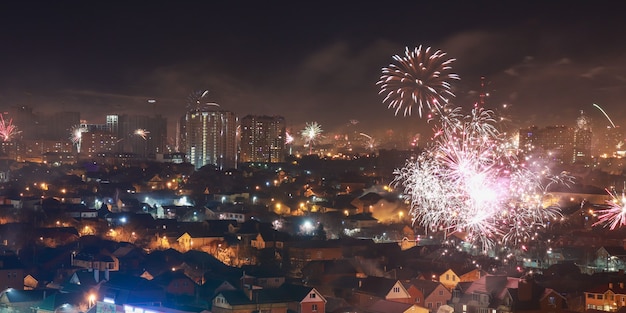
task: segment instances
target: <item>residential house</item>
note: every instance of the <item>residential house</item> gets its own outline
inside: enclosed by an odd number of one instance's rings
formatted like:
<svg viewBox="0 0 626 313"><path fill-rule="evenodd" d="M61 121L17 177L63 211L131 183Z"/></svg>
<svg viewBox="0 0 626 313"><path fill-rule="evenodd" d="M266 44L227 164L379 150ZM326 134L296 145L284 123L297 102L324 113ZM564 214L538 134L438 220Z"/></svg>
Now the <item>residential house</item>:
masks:
<svg viewBox="0 0 626 313"><path fill-rule="evenodd" d="M110 280L101 284L98 293L98 300L101 300L105 302L117 304L139 304L137 303L147 304L152 303L157 304L162 302L166 297L166 293L164 289L156 284L143 278L119 273L112 273Z"/></svg>
<svg viewBox="0 0 626 313"><path fill-rule="evenodd" d="M318 290L312 287L290 284L283 284L277 291L283 295L286 300L288 300L288 310L299 313L313 313L317 312L322 313L326 312L326 305L327 301Z"/></svg>
<svg viewBox="0 0 626 313"><path fill-rule="evenodd" d="M178 295L194 296L196 291L196 284L191 278L186 275L183 270L177 270L173 271L167 271L153 278L151 282L159 286L169 295L180 296Z"/></svg>
<svg viewBox="0 0 626 313"><path fill-rule="evenodd" d="M289 234L287 233L271 229L261 229L258 233L256 237L252 239L250 243L253 248L259 249L271 248L282 249L285 247L285 243L289 241Z"/></svg>
<svg viewBox="0 0 626 313"><path fill-rule="evenodd" d="M357 208L357 212L362 213L372 213L374 207L381 199L382 201L382 196L377 193L373 192L369 192L359 197L354 199L351 203L353 206ZM353 188L357 186L353 186Z"/></svg>
<svg viewBox="0 0 626 313"><path fill-rule="evenodd" d="M439 275L439 282L449 290L451 290L461 281L459 275L452 270L453 269L449 269Z"/></svg>
<svg viewBox="0 0 626 313"><path fill-rule="evenodd" d="M138 273L143 271L143 265L142 263L145 258L145 254L142 249L132 244L123 244L111 254L118 259L120 271L126 271L124 272L134 271Z"/></svg>
<svg viewBox="0 0 626 313"><path fill-rule="evenodd" d="M24 290L30 290L37 289L39 286L39 281L36 277L31 274L26 274L26 275L24 278Z"/></svg>
<svg viewBox="0 0 626 313"><path fill-rule="evenodd" d="M108 272L113 271L119 271L119 261L116 257L112 255L107 251L103 249L98 249L93 247L89 247L79 252L75 255L72 254L71 265L74 266L86 269L90 269Z"/></svg>
<svg viewBox="0 0 626 313"><path fill-rule="evenodd" d="M454 312L479 312L487 310L504 311L511 311L513 306L513 296L508 289L517 289L520 279L511 277L503 276L487 275L482 277L478 280L468 284L467 288L461 293L454 292L450 304L454 306Z"/></svg>
<svg viewBox="0 0 626 313"><path fill-rule="evenodd" d="M6 251L0 255L0 290L4 290L10 288L20 290L24 290L24 266L18 257L18 256L10 252Z"/></svg>
<svg viewBox="0 0 626 313"><path fill-rule="evenodd" d="M626 270L626 248L623 246L601 246L597 251L595 260L593 261L593 265L597 272L616 272L619 270Z"/></svg>
<svg viewBox="0 0 626 313"><path fill-rule="evenodd" d="M213 252L216 251L220 243L224 242L224 237L228 230L227 225L235 221L205 221L203 222L192 222L178 223L176 226L180 234L176 240L179 246L182 251L188 251L192 249L200 249Z"/></svg>
<svg viewBox="0 0 626 313"><path fill-rule="evenodd" d="M422 305L424 302L424 297L423 290L419 289L413 284L410 281L404 280L402 281L401 281L403 285L409 294L410 296L410 302L408 303Z"/></svg>
<svg viewBox="0 0 626 313"><path fill-rule="evenodd" d="M347 216L342 219L342 223L345 229L364 229L376 227L379 223L377 219L373 217L370 213L363 213Z"/></svg>
<svg viewBox="0 0 626 313"><path fill-rule="evenodd" d="M275 271L263 270L257 267L253 266L242 266L243 274L241 278L241 286L245 288L259 287L262 288L277 288L285 283L285 275L281 273Z"/></svg>
<svg viewBox="0 0 626 313"><path fill-rule="evenodd" d="M615 283L611 282L611 283L599 285L594 287L592 287L585 291L585 309L596 310L614 312L622 308L626 307L626 290L624 281Z"/></svg>
<svg viewBox="0 0 626 313"><path fill-rule="evenodd" d="M48 296L56 292L55 290L46 289L32 290L19 290L10 288L0 292L0 307L2 307L2 311L9 312L30 312L31 307L33 307Z"/></svg>
<svg viewBox="0 0 626 313"><path fill-rule="evenodd" d="M471 282L475 281L479 279L486 274L483 270L479 269L472 269L470 270L465 272L461 271L459 271L459 275L458 277L460 282Z"/></svg>
<svg viewBox="0 0 626 313"><path fill-rule="evenodd" d="M377 301L382 299L392 301L404 303L411 303L411 296L402 283L398 280L391 279L380 277L369 276L358 280L358 287L354 290L353 299L355 305L363 308L368 307Z"/></svg>
<svg viewBox="0 0 626 313"><path fill-rule="evenodd" d="M295 277L301 277L302 273L302 269L308 262L324 260L336 260L343 259L342 247L339 240L312 240L310 241L302 241L292 242L287 249L292 269L292 275Z"/></svg>
<svg viewBox="0 0 626 313"><path fill-rule="evenodd" d="M307 285L314 286L319 290L333 281L341 277L357 277L357 271L355 265L349 260L343 259L341 260L324 260L312 261L306 264L302 270L302 277Z"/></svg>
<svg viewBox="0 0 626 313"><path fill-rule="evenodd" d="M422 307L427 309L431 312L437 312L439 308L446 304L450 301L452 297L452 293L443 283L435 281L415 279L410 281L410 285L411 285L421 293L422 297L415 298L414 303Z"/></svg>
<svg viewBox="0 0 626 313"><path fill-rule="evenodd" d="M204 279L204 283L198 287L198 293L200 297L204 298L213 299L220 291L227 290L234 290L238 289L226 280L214 278L208 278Z"/></svg>
<svg viewBox="0 0 626 313"><path fill-rule="evenodd" d="M222 290L213 299L211 312L216 313L233 313L256 312L279 313L286 313L288 309L288 302L266 297L261 297L251 291L245 292L241 290Z"/></svg>
<svg viewBox="0 0 626 313"><path fill-rule="evenodd" d="M566 299L564 296L552 289L543 287L539 285L532 279L519 280L518 289L509 289L509 293L512 295L513 301L512 307L514 312L525 313L534 313L549 312L554 313L569 312Z"/></svg>
<svg viewBox="0 0 626 313"><path fill-rule="evenodd" d="M33 311L36 313L45 313L66 312L70 311L83 312L87 311L89 304L89 299L87 295L82 292L58 292L46 297L45 299L32 307Z"/></svg>
<svg viewBox="0 0 626 313"><path fill-rule="evenodd" d="M250 210L243 206L229 206L225 207L221 206L216 207L218 208L205 208L205 213L208 219L213 220L234 220L238 223L243 223L246 221L250 220L254 213Z"/></svg>

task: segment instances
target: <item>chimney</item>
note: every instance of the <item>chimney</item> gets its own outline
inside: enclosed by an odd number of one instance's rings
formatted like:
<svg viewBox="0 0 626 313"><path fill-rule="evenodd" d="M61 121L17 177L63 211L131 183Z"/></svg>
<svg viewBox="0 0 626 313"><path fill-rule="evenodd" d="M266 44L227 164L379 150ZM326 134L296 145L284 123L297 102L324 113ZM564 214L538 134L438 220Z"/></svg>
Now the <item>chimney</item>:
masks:
<svg viewBox="0 0 626 313"><path fill-rule="evenodd" d="M620 281L619 286L621 289L624 289L624 284L625 283L621 282Z"/></svg>
<svg viewBox="0 0 626 313"><path fill-rule="evenodd" d="M244 291L250 301L253 301L254 295L253 285L249 285L248 288L244 288Z"/></svg>
<svg viewBox="0 0 626 313"><path fill-rule="evenodd" d="M609 284L608 288L611 289L613 289L613 283L609 283Z"/></svg>

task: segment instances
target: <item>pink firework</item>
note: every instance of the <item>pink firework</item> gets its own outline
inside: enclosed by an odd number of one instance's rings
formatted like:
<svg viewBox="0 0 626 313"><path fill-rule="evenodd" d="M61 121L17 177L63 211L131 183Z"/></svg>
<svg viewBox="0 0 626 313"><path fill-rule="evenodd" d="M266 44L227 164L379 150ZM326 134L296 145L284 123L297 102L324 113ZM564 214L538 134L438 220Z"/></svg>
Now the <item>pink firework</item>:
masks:
<svg viewBox="0 0 626 313"><path fill-rule="evenodd" d="M619 197L614 193L607 189L608 194L610 195L612 199L606 202L609 208L596 211L599 214L598 221L592 225L594 226L599 225L603 225L604 227L609 226L610 230L626 225L626 197L623 193L621 197Z"/></svg>
<svg viewBox="0 0 626 313"><path fill-rule="evenodd" d="M12 124L12 119L9 119L7 123L7 120L6 122L2 114L0 114L0 136L4 142L9 141L15 136L15 135L19 133L16 126Z"/></svg>
<svg viewBox="0 0 626 313"><path fill-rule="evenodd" d="M544 171L536 172L529 169L506 149L506 137L496 129L496 120L493 116L492 112L478 108L473 110L470 115L463 114L457 108L452 110L441 110L442 114L438 116L439 124L434 140L416 160L408 160L404 168L395 171L395 185L404 188L404 198L410 203L413 222L431 231L443 230L449 233L464 233L466 241L483 244L483 249L490 249L497 243L516 245L531 240L537 227L544 227L551 221L558 219L561 215L558 207L544 207L542 199L552 183L568 183L571 179L567 173L552 175Z"/></svg>
<svg viewBox="0 0 626 313"><path fill-rule="evenodd" d="M294 140L294 137L288 132L286 132L285 139L286 137L285 142L287 144L292 144Z"/></svg>

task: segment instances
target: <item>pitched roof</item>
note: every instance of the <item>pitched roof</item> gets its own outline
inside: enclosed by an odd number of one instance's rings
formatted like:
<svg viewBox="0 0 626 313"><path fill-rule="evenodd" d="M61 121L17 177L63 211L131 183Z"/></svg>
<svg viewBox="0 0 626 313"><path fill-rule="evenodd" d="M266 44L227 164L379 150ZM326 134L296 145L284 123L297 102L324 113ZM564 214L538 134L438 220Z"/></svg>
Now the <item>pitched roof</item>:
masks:
<svg viewBox="0 0 626 313"><path fill-rule="evenodd" d="M49 311L54 311L59 307L65 304L73 305L75 306L83 302L85 298L84 293L80 292L76 292L74 293L55 293L45 298L38 306L41 309Z"/></svg>
<svg viewBox="0 0 626 313"><path fill-rule="evenodd" d="M58 290L50 289L26 290L22 290L14 289L10 288L3 292L6 297L11 303L30 302L34 302L43 300L46 295L51 295Z"/></svg>
<svg viewBox="0 0 626 313"><path fill-rule="evenodd" d="M428 280L418 279L414 279L409 282L423 293L424 297L428 297L432 292L434 292L437 287L441 285L441 283Z"/></svg>
<svg viewBox="0 0 626 313"><path fill-rule="evenodd" d="M305 286L292 284L282 284L280 288L267 289L263 289L253 290L253 301L260 303L277 303L300 302L304 300L309 293L313 291L313 288ZM320 301L326 302L325 298L319 293L317 293Z"/></svg>
<svg viewBox="0 0 626 313"><path fill-rule="evenodd" d="M384 298L398 281L397 280L381 277L367 276L369 277L361 279L359 284L358 291L368 294L378 296Z"/></svg>
<svg viewBox="0 0 626 313"><path fill-rule="evenodd" d="M490 294L496 294L500 293L502 289L507 288L517 288L518 286L519 278L510 277L506 276L501 276L487 275L472 283L465 293L472 293L476 292Z"/></svg>
<svg viewBox="0 0 626 313"><path fill-rule="evenodd" d="M251 301L245 293L241 290L224 290L219 292L217 296L221 296L225 298L227 303L231 305L242 305L251 304L255 303Z"/></svg>

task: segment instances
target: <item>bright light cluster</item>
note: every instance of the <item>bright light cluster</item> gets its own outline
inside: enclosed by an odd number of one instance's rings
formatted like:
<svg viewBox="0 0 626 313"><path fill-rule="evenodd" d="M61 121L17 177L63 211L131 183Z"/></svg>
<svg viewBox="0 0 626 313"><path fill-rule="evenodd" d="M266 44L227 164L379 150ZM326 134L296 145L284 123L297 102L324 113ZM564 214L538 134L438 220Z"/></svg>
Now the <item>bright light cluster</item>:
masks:
<svg viewBox="0 0 626 313"><path fill-rule="evenodd" d="M425 48L420 46L412 50L407 47L404 56L396 55L392 57L398 64L392 64L382 69L382 75L377 83L380 87L379 94L385 94L383 102L388 104L388 108L394 108L396 116L403 108L405 117L411 115L413 105L417 105L420 118L425 107L437 111L448 103L449 99L454 96L448 79L459 80L458 74L446 73L451 69L450 64L456 59L445 59L446 54L439 50L435 51L429 47Z"/></svg>
<svg viewBox="0 0 626 313"><path fill-rule="evenodd" d="M404 168L396 170L394 184L403 186L405 198L410 202L413 221L428 230L464 234L466 241L482 244L484 249L492 247L495 243L514 244L528 240L538 227L544 226L550 221L561 217L559 207L542 207L542 201L548 186L553 183L561 182L565 183L572 179L565 173L559 176L551 175L546 171L535 172L528 168L511 153L506 139L495 126L495 120L491 111L474 108L469 116L461 114L460 108L450 110L443 108L439 117L433 144L426 148L416 161L408 161Z"/></svg>
<svg viewBox="0 0 626 313"><path fill-rule="evenodd" d="M134 132L134 134L140 137L144 140L147 140L148 134L151 132L145 129L136 129Z"/></svg>
<svg viewBox="0 0 626 313"><path fill-rule="evenodd" d="M16 126L12 124L12 119L9 119L7 123L7 120L6 122L2 114L0 114L0 138L4 141L6 142L12 140L15 135L19 133Z"/></svg>
<svg viewBox="0 0 626 313"><path fill-rule="evenodd" d="M321 135L323 131L320 125L316 122L312 122L310 123L306 123L306 124L305 128L300 132L302 138L309 147L309 154L311 154L312 150L312 146L317 140Z"/></svg>
<svg viewBox="0 0 626 313"><path fill-rule="evenodd" d="M598 215L598 221L593 226L601 225L605 227L608 226L612 230L619 227L626 225L626 197L623 193L619 198L616 193L612 192L607 189L607 191L611 197L611 200L607 201L608 208L599 210L596 212Z"/></svg>
<svg viewBox="0 0 626 313"><path fill-rule="evenodd" d="M81 125L74 125L70 130L70 139L72 143L76 146L78 154L79 153L80 153L82 142L82 135L84 132L88 132L87 128Z"/></svg>

